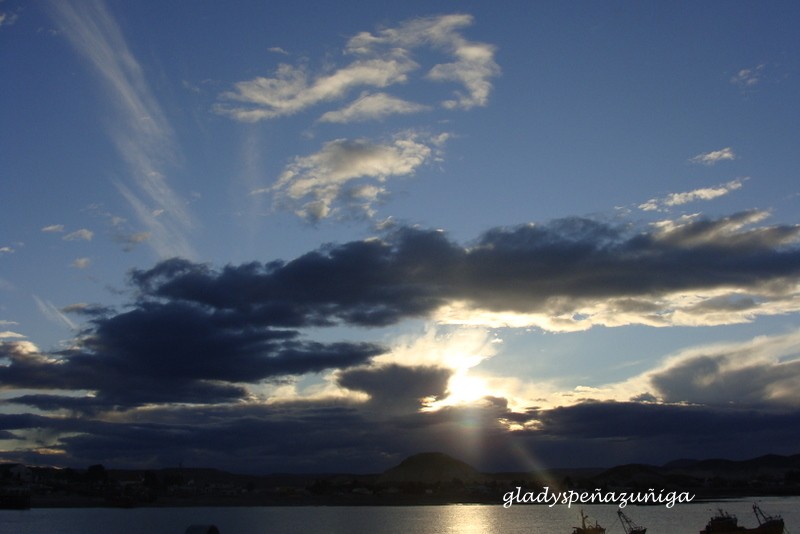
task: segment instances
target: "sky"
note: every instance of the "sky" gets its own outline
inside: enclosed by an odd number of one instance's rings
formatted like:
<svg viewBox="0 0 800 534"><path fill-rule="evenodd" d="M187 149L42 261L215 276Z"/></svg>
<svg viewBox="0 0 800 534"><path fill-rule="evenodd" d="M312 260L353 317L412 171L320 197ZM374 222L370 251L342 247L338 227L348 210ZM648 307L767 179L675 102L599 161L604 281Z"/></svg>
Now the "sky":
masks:
<svg viewBox="0 0 800 534"><path fill-rule="evenodd" d="M344 2L163 2L3 0L0 4L0 101L0 438L0 460L59 466L155 467L202 466L241 472L378 472L419 451L443 451L485 470L604 466L633 462L662 463L678 458L730 458L800 453L800 79L800 6L795 2L482 2L468 1Z"/></svg>

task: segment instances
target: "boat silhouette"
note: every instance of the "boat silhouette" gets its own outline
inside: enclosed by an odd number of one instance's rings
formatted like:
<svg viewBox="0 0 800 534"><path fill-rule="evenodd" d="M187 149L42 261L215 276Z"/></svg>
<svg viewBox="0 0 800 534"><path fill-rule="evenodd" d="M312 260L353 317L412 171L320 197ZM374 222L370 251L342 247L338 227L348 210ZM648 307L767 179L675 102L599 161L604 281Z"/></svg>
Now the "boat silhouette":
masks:
<svg viewBox="0 0 800 534"><path fill-rule="evenodd" d="M588 516L580 509L581 521L581 527L573 527L573 534L605 534L606 529L602 527L595 521L595 525L587 525Z"/></svg>
<svg viewBox="0 0 800 534"><path fill-rule="evenodd" d="M758 505L753 503L753 511L758 521L759 525L754 528L748 528L738 525L738 520L736 516L728 513L722 509L718 509L717 514L711 517L704 530L700 530L700 534L783 534L785 530L784 527L784 522L781 516L768 516L762 511Z"/></svg>
<svg viewBox="0 0 800 534"><path fill-rule="evenodd" d="M646 534L646 528L638 525L631 520L622 510L618 510L617 513L619 517L621 523L626 534Z"/></svg>

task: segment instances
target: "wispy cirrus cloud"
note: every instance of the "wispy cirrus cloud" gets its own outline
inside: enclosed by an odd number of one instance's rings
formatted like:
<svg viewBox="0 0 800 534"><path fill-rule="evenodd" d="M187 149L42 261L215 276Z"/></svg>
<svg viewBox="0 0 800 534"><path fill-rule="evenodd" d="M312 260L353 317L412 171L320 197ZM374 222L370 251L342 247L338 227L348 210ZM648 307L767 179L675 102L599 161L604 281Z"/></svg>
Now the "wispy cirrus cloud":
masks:
<svg viewBox="0 0 800 534"><path fill-rule="evenodd" d="M403 132L387 143L379 144L363 139L352 140L338 139L326 143L320 152L308 156L298 157L287 166L273 187L254 191L255 194L273 192L278 202L285 202L292 206L297 214L312 222L334 215L342 207L356 208L369 214L372 206L386 191L386 181L392 177L409 175L432 158L447 136L427 137L411 132Z"/></svg>
<svg viewBox="0 0 800 534"><path fill-rule="evenodd" d="M689 162L699 164L710 166L722 161L736 160L736 155L730 146L719 150L699 154L689 159Z"/></svg>
<svg viewBox="0 0 800 534"><path fill-rule="evenodd" d="M741 188L747 177L742 177L714 187L701 188L686 192L668 194L666 197L651 199L637 207L644 211L651 211L662 210L669 207L677 206L697 201L706 201L721 197Z"/></svg>
<svg viewBox="0 0 800 534"><path fill-rule="evenodd" d="M62 237L63 240L68 241L79 241L81 240L86 241L90 241L93 239L94 233L93 231L83 228L66 235Z"/></svg>
<svg viewBox="0 0 800 534"><path fill-rule="evenodd" d="M43 227L41 231L45 233L59 233L64 232L65 228L66 227L62 224L54 224L56 225L51 225Z"/></svg>
<svg viewBox="0 0 800 534"><path fill-rule="evenodd" d="M151 92L141 67L129 48L119 27L102 1L93 0L84 2L50 2L50 12L63 34L83 59L92 66L99 78L110 90L105 93L116 107L118 115L110 128L110 133L119 153L127 165L138 193L128 189L127 198L143 224L155 237L149 242L157 254L163 257L178 255L193 257L194 253L187 236L194 224L184 202L169 186L164 170L178 160L178 153L172 130L156 99ZM165 216L158 218L152 214L158 210L164 210ZM145 204L149 209L138 209Z"/></svg>
<svg viewBox="0 0 800 534"><path fill-rule="evenodd" d="M51 302L49 300L43 299L33 294L33 298L39 311L48 319L54 323L66 326L72 330L76 330L78 325L73 321Z"/></svg>

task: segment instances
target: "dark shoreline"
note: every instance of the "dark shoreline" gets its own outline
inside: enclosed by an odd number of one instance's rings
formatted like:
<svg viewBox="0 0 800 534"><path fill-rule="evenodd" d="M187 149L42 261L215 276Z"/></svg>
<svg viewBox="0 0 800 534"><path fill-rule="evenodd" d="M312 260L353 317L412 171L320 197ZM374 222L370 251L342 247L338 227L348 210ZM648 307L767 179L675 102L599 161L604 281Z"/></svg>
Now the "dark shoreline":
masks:
<svg viewBox="0 0 800 534"><path fill-rule="evenodd" d="M295 498L263 495L222 497L215 496L192 498L161 498L152 502L128 502L120 504L101 497L67 496L33 496L30 508L43 509L54 508L162 508L225 507L328 507L362 506L377 507L464 505L503 505L502 494L476 498L455 499L451 496L441 495L397 495L389 497L382 495L344 495L319 497L307 496ZM708 494L694 496L690 503L681 503L674 506L714 502L753 500L768 498L797 497L798 493L750 493L714 495ZM513 507L526 506L549 506L545 503L514 503ZM664 506L663 502L662 503L628 504L627 507L644 506ZM616 503L608 503L610 507Z"/></svg>
<svg viewBox="0 0 800 534"><path fill-rule="evenodd" d="M220 507L267 506L408 506L466 504L503 504L509 492L541 492L546 487L551 494L564 491L654 494L659 500L641 506L661 506L669 493L687 493L693 496L691 503L762 497L781 497L800 496L800 455L786 456L770 455L743 461L713 460L682 460L659 466L631 464L605 469L555 469L537 472L482 473L464 463L440 453L421 453L380 474L292 474L246 475L205 468L172 468L149 470L127 469L107 469L101 465L94 465L84 470L24 466L20 464L0 464L0 509L45 508ZM513 505L531 505L530 499Z"/></svg>

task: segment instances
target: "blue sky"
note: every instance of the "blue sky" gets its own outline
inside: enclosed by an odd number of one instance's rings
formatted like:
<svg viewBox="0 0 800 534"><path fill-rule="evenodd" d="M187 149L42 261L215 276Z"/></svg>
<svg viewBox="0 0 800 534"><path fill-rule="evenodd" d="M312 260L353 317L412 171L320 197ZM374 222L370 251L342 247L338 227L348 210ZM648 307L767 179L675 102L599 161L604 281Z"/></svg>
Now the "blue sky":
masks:
<svg viewBox="0 0 800 534"><path fill-rule="evenodd" d="M665 461L675 456L730 456L796 452L797 434L780 428L800 416L798 345L800 109L798 99L800 7L790 2L508 2L499 6L481 2L216 3L22 2L0 1L0 53L4 64L0 233L0 451L5 459L58 464L165 465L189 454L179 447L159 447L167 434L180 431L204 443L190 462L242 470L241 457L251 457L262 469L383 468L407 454L436 447L484 466L586 465L585 450L593 448L596 462ZM693 428L672 421L731 422L752 428L754 409L771 441L763 446L731 445L730 435L692 437ZM664 420L663 436L610 426L581 432L586 421ZM260 423L234 447L222 437L253 419ZM324 412L353 436L345 443L317 419ZM302 459L281 434L310 436ZM411 420L417 430L401 440L396 435ZM139 428L137 447L121 446ZM268 454L256 444L275 440Z"/></svg>

